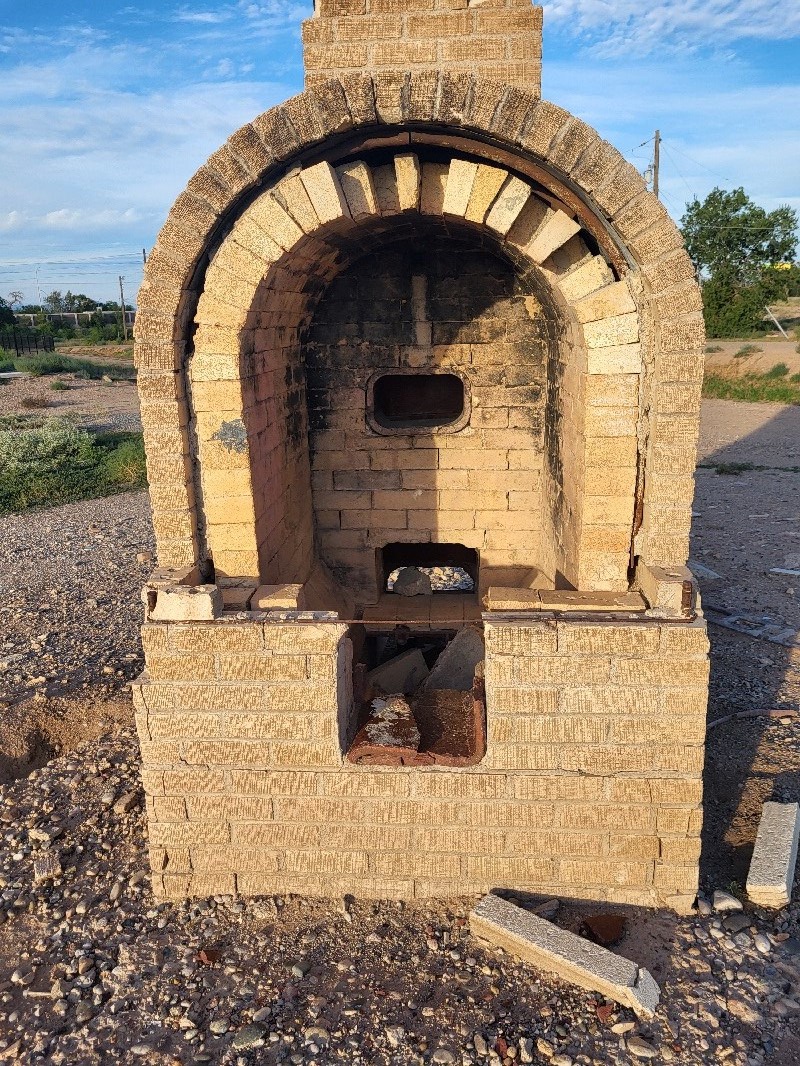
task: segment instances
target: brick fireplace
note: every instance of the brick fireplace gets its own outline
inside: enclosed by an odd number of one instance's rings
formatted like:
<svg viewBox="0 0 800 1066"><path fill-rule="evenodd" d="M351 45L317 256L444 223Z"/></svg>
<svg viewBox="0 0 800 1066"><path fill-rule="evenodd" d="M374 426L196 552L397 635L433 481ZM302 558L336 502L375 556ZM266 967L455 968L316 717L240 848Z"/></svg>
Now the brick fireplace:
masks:
<svg viewBox="0 0 800 1066"><path fill-rule="evenodd" d="M676 228L634 169L582 122L539 97L540 10L521 3L390 13L322 0L305 26L307 89L236 132L193 177L171 211L148 263L137 315L136 352L159 567L144 590L146 671L134 686L156 890L171 897L222 892L422 897L502 888L688 909L696 893L708 666L706 633L687 559L703 348L700 293ZM379 738L363 760L354 754L377 702L392 696L396 667L413 661L426 679L409 699L416 747L400 761ZM447 681L457 647L484 648L464 684ZM406 569L433 575L429 590L409 597L394 590L394 577Z"/></svg>

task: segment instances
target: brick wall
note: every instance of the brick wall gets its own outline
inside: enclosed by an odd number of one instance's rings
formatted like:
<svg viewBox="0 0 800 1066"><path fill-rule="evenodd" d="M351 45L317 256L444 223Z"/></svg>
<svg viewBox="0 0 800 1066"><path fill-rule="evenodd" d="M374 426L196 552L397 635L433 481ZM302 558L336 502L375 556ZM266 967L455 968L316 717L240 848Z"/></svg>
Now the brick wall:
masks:
<svg viewBox="0 0 800 1066"><path fill-rule="evenodd" d="M467 0L439 0L426 5L419 0L318 0L314 17L302 24L306 85L313 86L328 78L367 70L408 70L434 68L439 70L475 72L501 83L520 86L538 96L541 90L542 8L531 6L529 0L490 0L474 6Z"/></svg>
<svg viewBox="0 0 800 1066"><path fill-rule="evenodd" d="M156 890L167 897L225 892L413 897L462 894L500 888L689 909L696 891L701 819L701 782L708 663L705 624L541 622L486 624L488 752L480 766L461 770L358 767L342 761L340 740L350 704L349 642L342 624L293 625L255 621L146 625L143 631L148 674L134 687Z"/></svg>
<svg viewBox="0 0 800 1066"><path fill-rule="evenodd" d="M305 340L317 546L320 556L360 601L371 602L377 597L375 551L391 542L457 543L479 551L482 566L540 565L543 524L541 478L547 355L554 343L553 325L524 277L520 280L511 266L473 242L432 235L364 256L332 283L317 308ZM470 409L468 425L454 434L424 430L406 434L382 435L367 423L367 384L378 373L399 368L456 372L466 383Z"/></svg>

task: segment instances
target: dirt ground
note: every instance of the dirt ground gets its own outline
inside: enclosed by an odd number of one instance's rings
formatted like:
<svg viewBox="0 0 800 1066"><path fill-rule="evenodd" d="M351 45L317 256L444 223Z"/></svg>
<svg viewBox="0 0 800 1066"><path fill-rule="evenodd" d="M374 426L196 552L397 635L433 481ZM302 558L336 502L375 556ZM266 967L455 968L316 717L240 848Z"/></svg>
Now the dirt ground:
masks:
<svg viewBox="0 0 800 1066"><path fill-rule="evenodd" d="M108 798L138 786L136 744L123 672L103 698L67 693L70 665L60 696L11 703L2 711L2 780L33 774L11 786L3 819L24 865L33 853L27 837L63 809L71 820L61 843L69 876L61 889L7 888L0 944L0 1029L20 1062L271 1062L428 1063L440 1042L470 1043L473 1031L499 1043L529 1034L537 1056L532 1060L592 1063L630 1063L632 1051L598 1021L597 1003L577 990L553 986L529 968L477 947L466 938L464 901L406 908L356 903L351 906L302 900L225 902L156 907L139 878L146 865L142 808L120 818L110 815ZM738 611L800 628L800 580L767 572L787 565L800 550L800 473L779 467L800 466L800 409L707 400L703 412L692 549L693 558L717 574L699 579L710 618ZM797 982L787 950L799 948L795 916L776 929L748 909L754 928L774 931L774 953L763 960L726 947L722 972L704 945L720 943L697 918L691 923L666 914L631 911L619 952L649 966L666 991L664 1020L638 1030L660 1049L658 1061L795 1066L800 1061L798 1015L780 1033L763 1020L776 1008L792 1013ZM800 719L746 718L713 725L729 714L760 709L800 709L800 653L711 624L712 667L701 882L703 892L743 886L762 802L800 798ZM105 510L84 514L79 504L47 513L50 528L76 529L60 550L82 560L83 529L107 536L109 560L91 568L91 598L108 611L132 612L137 594L130 581L120 583L119 566L131 569L135 535L146 523L146 499L132 495L104 500ZM264 1015L270 1042L264 1051L236 1057L225 1036L209 1030L212 1020L232 1030ZM82 1029L72 1015L85 1001L80 960L88 950L104 983ZM35 561L37 543L29 516L6 519L2 532L12 565L15 535ZM43 588L31 566L17 607L41 610ZM72 991L63 995L64 1020L53 1020L47 987L63 972ZM29 1001L2 978L16 967L37 970ZM197 951L208 944L225 950L218 972L196 965ZM335 1032L336 1050L315 1055L312 1032ZM764 468L731 475L715 469L732 461ZM34 626L29 642L36 656L43 635ZM28 661L22 648L9 668L21 671ZM568 926L579 918L564 906L559 921ZM53 625L53 662L63 654ZM102 640L114 639L105 614ZM80 636L91 655L91 627ZM120 521L131 533L126 543L118 534ZM305 992L305 956L312 960ZM610 1017L627 1025L626 1011ZM87 584L77 565L75 582Z"/></svg>

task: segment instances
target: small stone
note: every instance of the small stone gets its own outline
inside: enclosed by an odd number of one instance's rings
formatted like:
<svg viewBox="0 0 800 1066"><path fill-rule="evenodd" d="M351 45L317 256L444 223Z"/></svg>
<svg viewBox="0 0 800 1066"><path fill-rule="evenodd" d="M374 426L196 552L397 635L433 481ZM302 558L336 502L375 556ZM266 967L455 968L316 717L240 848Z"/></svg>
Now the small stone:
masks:
<svg viewBox="0 0 800 1066"><path fill-rule="evenodd" d="M231 1047L235 1050L245 1050L263 1045L266 1028L262 1025L254 1023L245 1026L236 1033L231 1043Z"/></svg>
<svg viewBox="0 0 800 1066"><path fill-rule="evenodd" d="M623 916L616 914L596 914L586 916L581 923L581 934L604 947L614 946L624 935L625 929L625 920Z"/></svg>
<svg viewBox="0 0 800 1066"><path fill-rule="evenodd" d="M113 808L114 813L121 816L127 814L137 805L139 798L139 794L135 791L125 793L114 805Z"/></svg>
<svg viewBox="0 0 800 1066"><path fill-rule="evenodd" d="M572 1057L564 1053L558 1053L553 1056L551 1060L552 1066L573 1066L574 1061Z"/></svg>
<svg viewBox="0 0 800 1066"><path fill-rule="evenodd" d="M451 1064L455 1062L455 1057L452 1052L444 1048L439 1048L433 1053L432 1060L433 1062L441 1064Z"/></svg>
<svg viewBox="0 0 800 1066"><path fill-rule="evenodd" d="M533 1048L534 1046L532 1038L521 1038L519 1042L519 1055L521 1063L533 1063Z"/></svg>
<svg viewBox="0 0 800 1066"><path fill-rule="evenodd" d="M223 1035L229 1030L229 1020L226 1018L213 1019L209 1025L209 1031L214 1035Z"/></svg>
<svg viewBox="0 0 800 1066"><path fill-rule="evenodd" d="M621 1022L617 1022L611 1026L611 1031L616 1034L621 1035L632 1031L635 1027L635 1023L630 1021L625 1021Z"/></svg>
<svg viewBox="0 0 800 1066"><path fill-rule="evenodd" d="M721 890L716 890L713 895L713 910L719 913L723 913L743 910L743 906L740 900L731 894Z"/></svg>
<svg viewBox="0 0 800 1066"><path fill-rule="evenodd" d="M729 932L735 934L741 932L749 927L751 923L750 917L742 912L732 912L725 917L723 922L724 928Z"/></svg>
<svg viewBox="0 0 800 1066"><path fill-rule="evenodd" d="M482 1034L476 1033L473 1037L473 1045L477 1054L482 1057L486 1057L489 1052L489 1047L485 1039Z"/></svg>
<svg viewBox="0 0 800 1066"><path fill-rule="evenodd" d="M386 1034L389 1044L394 1048L399 1047L405 1037L405 1028L398 1026L391 1026L386 1029Z"/></svg>
<svg viewBox="0 0 800 1066"><path fill-rule="evenodd" d="M131 1054L140 1057L150 1056L154 1049L148 1043L138 1043L130 1048Z"/></svg>
<svg viewBox="0 0 800 1066"><path fill-rule="evenodd" d="M294 963L291 968L291 972L294 977L298 979L303 979L310 968L307 962Z"/></svg>
<svg viewBox="0 0 800 1066"><path fill-rule="evenodd" d="M701 916L708 917L712 912L712 908L709 901L702 897L698 897L697 906L698 912Z"/></svg>
<svg viewBox="0 0 800 1066"><path fill-rule="evenodd" d="M627 1048L630 1054L639 1059L653 1059L659 1054L654 1046L635 1034L628 1038L627 1043Z"/></svg>
<svg viewBox="0 0 800 1066"><path fill-rule="evenodd" d="M755 946L760 953L765 955L770 953L772 949L772 945L768 937L764 933L760 932L755 935L754 940Z"/></svg>
<svg viewBox="0 0 800 1066"><path fill-rule="evenodd" d="M84 1024L92 1018L93 1012L91 1005L85 1002L82 1002L77 1005L75 1016L76 1020L79 1024Z"/></svg>
<svg viewBox="0 0 800 1066"><path fill-rule="evenodd" d="M546 1040L542 1038L537 1038L536 1043L536 1048L541 1055L548 1059L552 1059L554 1052L553 1046Z"/></svg>
<svg viewBox="0 0 800 1066"><path fill-rule="evenodd" d="M552 898L533 908L533 912L539 916L548 920L552 920L558 912L560 904L558 899Z"/></svg>

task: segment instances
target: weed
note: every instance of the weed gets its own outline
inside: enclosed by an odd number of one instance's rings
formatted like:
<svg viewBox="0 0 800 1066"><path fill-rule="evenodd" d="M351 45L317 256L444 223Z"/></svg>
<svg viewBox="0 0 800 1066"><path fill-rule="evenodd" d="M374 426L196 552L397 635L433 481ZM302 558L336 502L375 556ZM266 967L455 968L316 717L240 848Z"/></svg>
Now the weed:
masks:
<svg viewBox="0 0 800 1066"><path fill-rule="evenodd" d="M7 373L15 371L15 365L13 361L0 358L0 373Z"/></svg>
<svg viewBox="0 0 800 1066"><path fill-rule="evenodd" d="M751 374L740 378L728 378L716 375L707 375L703 383L703 397L713 398L751 402L767 402L800 405L800 384L780 378Z"/></svg>
<svg viewBox="0 0 800 1066"><path fill-rule="evenodd" d="M98 380L104 376L124 380L135 380L135 371L132 366L125 364L99 364L86 360L76 359L56 354L48 354L29 358L22 358L15 360L16 368L37 377L62 373L72 373L79 378Z"/></svg>
<svg viewBox="0 0 800 1066"><path fill-rule="evenodd" d="M21 406L25 409L35 410L36 409L42 409L51 406L52 402L50 398L45 396L24 397L21 402Z"/></svg>
<svg viewBox="0 0 800 1066"><path fill-rule="evenodd" d="M763 351L763 349L754 344L745 344L744 346L734 353L736 357L744 357L757 354Z"/></svg>
<svg viewBox="0 0 800 1066"><path fill-rule="evenodd" d="M785 363L781 362L776 364L762 376L766 379L773 380L783 378L787 376L789 372L788 366Z"/></svg>
<svg viewBox="0 0 800 1066"><path fill-rule="evenodd" d="M730 475L737 476L741 473L755 469L753 464L746 462L731 462L718 464L713 468L718 475Z"/></svg>
<svg viewBox="0 0 800 1066"><path fill-rule="evenodd" d="M70 387L68 383L60 379L57 379L50 384L49 388L53 391L69 391Z"/></svg>
<svg viewBox="0 0 800 1066"><path fill-rule="evenodd" d="M708 345L705 349L705 354L711 354L719 352L723 350L722 345Z"/></svg>

